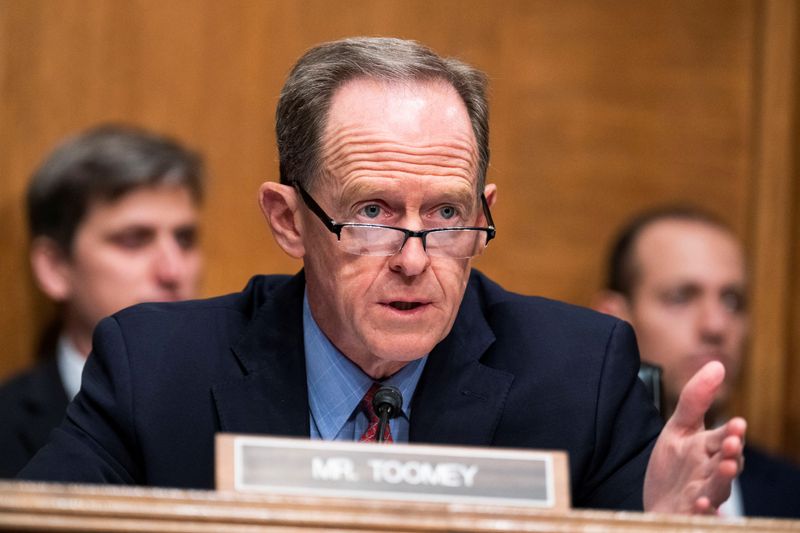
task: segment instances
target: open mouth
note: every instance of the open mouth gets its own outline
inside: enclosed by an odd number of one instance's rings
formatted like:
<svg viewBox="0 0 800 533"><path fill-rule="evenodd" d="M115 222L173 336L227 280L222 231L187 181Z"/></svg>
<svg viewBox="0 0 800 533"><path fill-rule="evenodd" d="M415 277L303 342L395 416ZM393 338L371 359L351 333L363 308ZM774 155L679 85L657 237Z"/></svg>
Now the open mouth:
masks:
<svg viewBox="0 0 800 533"><path fill-rule="evenodd" d="M410 302L394 301L389 303L390 306L398 310L405 311L412 310L424 305L420 302Z"/></svg>

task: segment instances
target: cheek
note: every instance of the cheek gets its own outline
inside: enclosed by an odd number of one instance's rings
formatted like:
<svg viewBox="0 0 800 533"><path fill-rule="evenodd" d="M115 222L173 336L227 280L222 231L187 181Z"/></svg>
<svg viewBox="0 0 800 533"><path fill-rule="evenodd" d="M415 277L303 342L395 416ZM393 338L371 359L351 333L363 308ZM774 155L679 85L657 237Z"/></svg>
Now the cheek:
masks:
<svg viewBox="0 0 800 533"><path fill-rule="evenodd" d="M189 285L196 286L199 282L204 266L202 257L199 252L192 252L185 260L185 266L184 270L185 274L185 280Z"/></svg>
<svg viewBox="0 0 800 533"><path fill-rule="evenodd" d="M375 300L379 295L379 291L382 284L381 280L384 272L388 269L386 265L386 258L380 257L356 257L356 260L352 260L348 257L345 261L340 261L338 270L332 275L333 291L339 294L339 301L354 309L362 308L369 302Z"/></svg>
<svg viewBox="0 0 800 533"><path fill-rule="evenodd" d="M145 294L149 294L148 290L151 277L149 273L149 262L141 257L124 257L112 254L112 255L102 257L88 265L83 274L86 290L103 301L115 306L126 306L136 302Z"/></svg>
<svg viewBox="0 0 800 533"><path fill-rule="evenodd" d="M318 294L322 296L319 300L337 309L340 317L352 317L360 314L370 299L374 287L380 286L376 282L380 276L385 264L385 258L348 255L332 253L305 257L307 283Z"/></svg>
<svg viewBox="0 0 800 533"><path fill-rule="evenodd" d="M656 307L648 313L643 314L637 322L637 336L642 329L641 336L645 337L650 344L665 348L691 343L693 329L689 317L660 307Z"/></svg>
<svg viewBox="0 0 800 533"><path fill-rule="evenodd" d="M733 332L732 338L734 342L738 345L743 345L747 337L749 324L747 320L743 318L741 318L734 321L732 328Z"/></svg>
<svg viewBox="0 0 800 533"><path fill-rule="evenodd" d="M127 281L135 277L137 260L127 261L118 254L108 253L102 250L87 254L83 254L74 271L75 280L87 286L100 286Z"/></svg>
<svg viewBox="0 0 800 533"><path fill-rule="evenodd" d="M665 379L680 373L679 368L682 364L681 362L689 352L690 341L686 337L685 328L663 317L649 315L645 316L640 315L633 317L632 323L634 327L641 358L649 362L661 366L665 371Z"/></svg>
<svg viewBox="0 0 800 533"><path fill-rule="evenodd" d="M88 323L94 324L102 318L111 314L125 307L138 303L141 283L136 277L124 276L122 272L97 268L90 272L85 270L80 280L75 283L70 305Z"/></svg>
<svg viewBox="0 0 800 533"><path fill-rule="evenodd" d="M432 262L431 269L443 295L445 304L449 308L447 309L454 317L458 310L469 278L470 266L470 260L462 260L445 259Z"/></svg>
<svg viewBox="0 0 800 533"><path fill-rule="evenodd" d="M458 259L439 257L435 257L431 259L430 269L440 281L444 285L457 285L461 283L466 283L471 267L471 259Z"/></svg>
<svg viewBox="0 0 800 533"><path fill-rule="evenodd" d="M652 346L659 347L663 350L680 343L677 341L682 334L674 328L666 328L663 323L653 323L647 325L640 334L640 342L645 342Z"/></svg>

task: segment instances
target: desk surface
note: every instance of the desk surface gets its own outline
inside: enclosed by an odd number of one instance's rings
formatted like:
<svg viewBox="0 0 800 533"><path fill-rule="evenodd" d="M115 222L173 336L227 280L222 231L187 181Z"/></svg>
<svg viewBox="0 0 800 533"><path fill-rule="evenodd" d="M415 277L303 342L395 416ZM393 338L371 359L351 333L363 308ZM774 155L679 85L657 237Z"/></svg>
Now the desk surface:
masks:
<svg viewBox="0 0 800 533"><path fill-rule="evenodd" d="M311 497L132 487L75 485L11 482L0 482L0 530L57 531L159 531L178 532L311 531L316 530L339 531L467 532L582 531L689 531L700 532L723 531L771 532L800 531L800 521L765 519L722 519L700 516L680 516L587 510L556 512L514 507L483 507L441 503L422 503Z"/></svg>

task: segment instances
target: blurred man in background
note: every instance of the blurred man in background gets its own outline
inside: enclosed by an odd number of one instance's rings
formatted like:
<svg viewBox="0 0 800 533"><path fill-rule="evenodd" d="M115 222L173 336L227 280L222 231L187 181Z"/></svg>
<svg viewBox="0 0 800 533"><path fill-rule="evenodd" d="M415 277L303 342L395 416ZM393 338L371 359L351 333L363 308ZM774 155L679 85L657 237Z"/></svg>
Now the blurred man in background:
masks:
<svg viewBox="0 0 800 533"><path fill-rule="evenodd" d="M609 256L606 289L598 301L596 308L630 322L634 327L643 362L659 366L663 371L664 415L668 417L676 405L680 391L692 375L707 362L718 359L726 368L726 379L715 402L707 414L707 425L715 425L724 419L740 372L748 330L747 289L747 267L741 243L727 225L710 214L692 208L665 208L644 213L625 225L615 240ZM790 464L747 446L745 450L745 468L720 512L730 515L800 517L800 471Z"/></svg>
<svg viewBox="0 0 800 533"><path fill-rule="evenodd" d="M128 126L101 126L66 141L50 155L32 177L27 192L27 211L31 237L30 259L35 281L46 296L58 304L58 317L41 340L37 364L0 387L0 477L13 477L46 441L51 429L60 423L68 403L80 388L81 372L92 345L92 331L100 319L130 305L150 301L176 301L196 296L203 261L197 244L199 204L203 193L201 157L170 139Z"/></svg>

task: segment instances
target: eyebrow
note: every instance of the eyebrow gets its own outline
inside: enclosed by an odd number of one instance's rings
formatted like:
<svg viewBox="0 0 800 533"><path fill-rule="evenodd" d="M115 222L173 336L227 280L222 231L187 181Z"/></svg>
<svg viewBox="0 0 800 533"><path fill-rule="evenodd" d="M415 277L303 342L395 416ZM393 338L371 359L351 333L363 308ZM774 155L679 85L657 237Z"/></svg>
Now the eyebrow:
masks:
<svg viewBox="0 0 800 533"><path fill-rule="evenodd" d="M146 232L157 233L157 228L152 224L132 223L123 225L124 226L107 228L104 234L108 236L113 236L133 232L141 233Z"/></svg>
<svg viewBox="0 0 800 533"><path fill-rule="evenodd" d="M365 183L352 186L352 187L340 194L339 199L342 203L346 200L362 197L392 197L402 192L402 188L389 188L370 183ZM439 193L434 193L434 197L443 198L451 203L466 206L473 207L478 204L473 188L467 189L459 186L459 188Z"/></svg>

